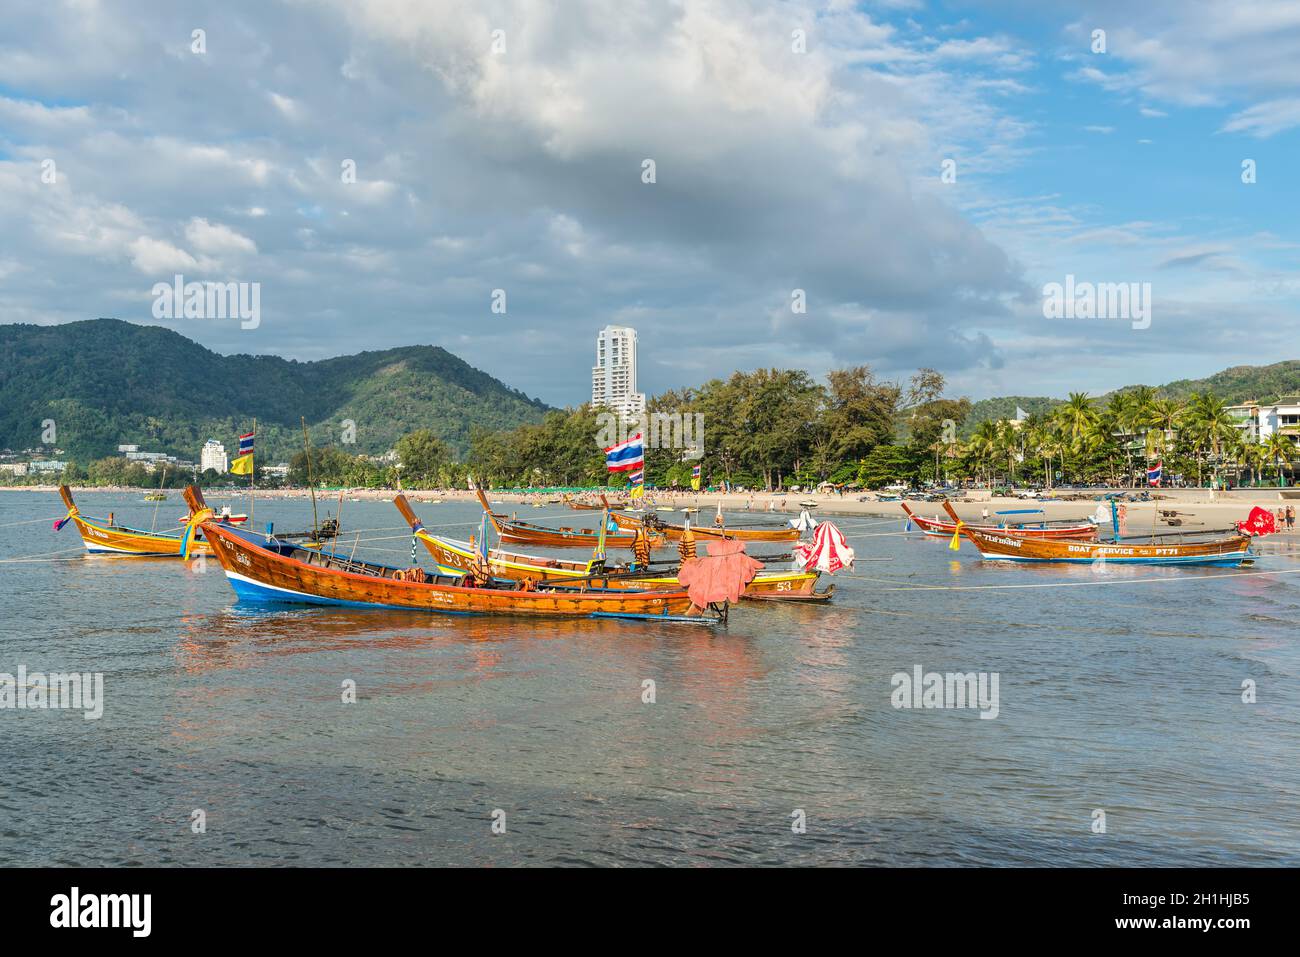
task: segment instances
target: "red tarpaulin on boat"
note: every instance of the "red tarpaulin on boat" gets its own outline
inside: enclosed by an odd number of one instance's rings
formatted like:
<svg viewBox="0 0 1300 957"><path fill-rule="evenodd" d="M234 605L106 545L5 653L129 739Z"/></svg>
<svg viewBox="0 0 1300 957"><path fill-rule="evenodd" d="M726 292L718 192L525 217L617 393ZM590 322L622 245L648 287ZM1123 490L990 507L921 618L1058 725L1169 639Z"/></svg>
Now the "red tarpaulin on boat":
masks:
<svg viewBox="0 0 1300 957"><path fill-rule="evenodd" d="M1272 534L1277 531L1275 517L1269 510L1257 506L1252 508L1246 520L1237 523L1237 527L1240 532L1247 535L1258 536Z"/></svg>
<svg viewBox="0 0 1300 957"><path fill-rule="evenodd" d="M684 560L678 573L678 581L687 587L691 602L702 608L711 602L727 601L737 602L744 588L763 567L762 563L745 554L745 542L733 540L719 540L706 543L707 557Z"/></svg>
<svg viewBox="0 0 1300 957"><path fill-rule="evenodd" d="M798 545L793 549L794 565L800 570L815 570L830 573L852 566L855 559L854 550L848 546L844 536L834 524L829 522L822 522L816 529L812 543Z"/></svg>

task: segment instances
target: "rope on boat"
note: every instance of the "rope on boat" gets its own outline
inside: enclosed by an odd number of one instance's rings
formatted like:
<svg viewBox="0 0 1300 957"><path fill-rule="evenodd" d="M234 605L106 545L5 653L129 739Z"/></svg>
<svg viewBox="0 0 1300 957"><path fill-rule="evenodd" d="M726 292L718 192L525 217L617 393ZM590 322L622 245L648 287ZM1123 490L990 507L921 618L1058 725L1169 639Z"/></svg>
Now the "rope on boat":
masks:
<svg viewBox="0 0 1300 957"><path fill-rule="evenodd" d="M12 527L45 522L51 524L56 521L65 517L67 512L47 518L34 519L0 525L0 528Z"/></svg>
<svg viewBox="0 0 1300 957"><path fill-rule="evenodd" d="M51 558L46 556L65 555L70 552L84 553L83 547L75 547L51 552L39 553L11 558L0 559L0 563L30 563L53 562L79 560L80 556L76 558Z"/></svg>

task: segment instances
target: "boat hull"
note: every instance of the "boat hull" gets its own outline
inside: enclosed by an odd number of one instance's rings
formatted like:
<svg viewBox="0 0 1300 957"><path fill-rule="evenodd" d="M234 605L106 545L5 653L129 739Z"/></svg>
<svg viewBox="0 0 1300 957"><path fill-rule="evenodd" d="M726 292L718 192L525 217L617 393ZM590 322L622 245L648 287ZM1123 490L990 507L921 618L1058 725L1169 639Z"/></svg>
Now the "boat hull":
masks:
<svg viewBox="0 0 1300 957"><path fill-rule="evenodd" d="M799 540L801 532L797 529L792 527L773 529L722 528L711 526L691 526L691 532L696 539L707 539L711 540L726 539L745 541L780 542L794 542ZM669 541L680 541L685 533L685 526L666 524L654 528L654 533L664 535ZM634 530L641 527L643 520L611 512L611 518L620 528Z"/></svg>
<svg viewBox="0 0 1300 957"><path fill-rule="evenodd" d="M580 562L521 555L496 549L489 552L488 567L493 575L518 580L561 582L567 580L591 578L595 574L602 587L632 589L681 587L675 576L654 575L604 579L592 562ZM748 599L801 600L828 600L829 592L817 593L814 589L820 573L791 571L761 571L746 587L741 597ZM468 544L445 539L420 531L418 536L441 570L451 574L464 572L472 567L475 557Z"/></svg>
<svg viewBox="0 0 1300 957"><path fill-rule="evenodd" d="M1100 562L1114 564L1237 566L1249 555L1249 539L1241 535L1209 542L1152 544L1091 542L1080 540L1034 539L999 533L989 533L963 526L962 533L975 544L985 560L1087 564Z"/></svg>
<svg viewBox="0 0 1300 957"><path fill-rule="evenodd" d="M133 557L181 557L181 535L172 535L127 528L81 515L73 499L69 488L61 485L60 493L68 512L68 516L76 527L88 554ZM208 549L205 542L197 541L191 545L191 552Z"/></svg>
<svg viewBox="0 0 1300 957"><path fill-rule="evenodd" d="M1096 526L1091 522L1066 525L1053 525L1041 523L1035 525L1003 526L982 524L964 526L983 532L997 534L1006 533L1032 538L1086 540L1094 539L1096 535ZM927 535L933 537L952 537L956 528L956 523L924 518L915 514L904 502L903 509L911 523Z"/></svg>
<svg viewBox="0 0 1300 957"><path fill-rule="evenodd" d="M384 575L354 573L333 566L332 562L347 563L345 558L327 553L319 554L319 563L303 561L257 543L258 535L205 522L201 525L237 596L259 602L330 605L400 609L447 614L500 614L551 617L587 617L597 612L639 616L684 615L694 608L685 590L631 592L596 589L577 591L513 590L402 580L386 575L403 571L399 569L384 569Z"/></svg>

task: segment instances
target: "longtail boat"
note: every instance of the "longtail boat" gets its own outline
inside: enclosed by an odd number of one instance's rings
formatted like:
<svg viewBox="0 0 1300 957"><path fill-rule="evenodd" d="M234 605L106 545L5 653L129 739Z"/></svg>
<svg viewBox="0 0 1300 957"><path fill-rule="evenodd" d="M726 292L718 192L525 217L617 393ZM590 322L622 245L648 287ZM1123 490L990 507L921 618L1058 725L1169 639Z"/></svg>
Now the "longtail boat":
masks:
<svg viewBox="0 0 1300 957"><path fill-rule="evenodd" d="M639 571L607 566L598 560L583 561L524 555L497 549L489 549L486 563L492 575L515 580L569 582L588 581L610 588L680 588L677 576L650 569ZM814 589L820 573L813 571L777 571L765 570L758 573L741 594L744 599L817 602L830 601L834 591L834 585L821 593ZM399 494L394 503L443 574L462 574L472 571L482 560L474 544L431 534L427 531L404 497Z"/></svg>
<svg viewBox="0 0 1300 957"><path fill-rule="evenodd" d="M1008 533L1031 538L1062 538L1088 540L1095 539L1097 526L1093 522L1071 523L1053 523L1044 521L1035 523L1019 524L973 524L966 527L993 534ZM957 527L954 522L923 518L914 513L905 500L900 505L910 521L927 535L934 537L951 537Z"/></svg>
<svg viewBox="0 0 1300 957"><path fill-rule="evenodd" d="M358 560L330 551L308 549L276 538L214 522L200 490L192 485L184 493L191 510L190 524L202 530L238 597L247 601L399 609L450 614L495 614L564 617L646 618L661 621L712 623L718 618L693 605L685 589L659 590L617 590L566 585L524 583L491 579L481 582L472 576L428 575L421 567L401 568Z"/></svg>
<svg viewBox="0 0 1300 957"><path fill-rule="evenodd" d="M624 503L609 504L604 495L600 496L602 500L600 504L578 501L571 496L565 495L562 500L571 509L577 511L600 511L606 508L625 508L629 506Z"/></svg>
<svg viewBox="0 0 1300 957"><path fill-rule="evenodd" d="M68 487L61 485L59 491L67 510L65 518L55 523L56 531L69 521L76 525L88 554L108 554L131 557L184 557L187 551L183 540L184 520L177 532L154 532L122 526L108 519L89 518L81 514ZM280 534L280 538L313 539L303 547L318 547L320 541L337 533L337 522L329 518L317 532L303 532ZM195 540L189 543L188 555L211 551L204 538L196 533ZM241 521L244 517L215 514L213 520L221 524Z"/></svg>
<svg viewBox="0 0 1300 957"><path fill-rule="evenodd" d="M1248 556L1250 539L1247 535L1237 535L1203 541L1154 541L1141 543L1134 541L1101 542L1081 540L1032 538L999 530L986 531L967 525L959 519L949 503L944 502L945 508L953 519L955 528L975 545L984 559L1029 562L1092 563L1237 566Z"/></svg>
<svg viewBox="0 0 1300 957"><path fill-rule="evenodd" d="M762 529L752 528L736 528L721 526L692 525L691 530L696 538L713 540L720 539L729 539L745 541L782 542L798 541L801 534L798 528L787 526ZM620 529L633 530L644 528L654 534L661 534L671 541L680 541L685 532L685 526L666 523L651 513L641 519L611 511L610 518Z"/></svg>
<svg viewBox="0 0 1300 957"><path fill-rule="evenodd" d="M81 515L68 486L60 484L59 491L67 510L65 518L55 523L56 531L69 521L74 522L88 553L141 557L180 557L182 553L182 535L178 532L174 534L141 530L120 525L108 519L91 518ZM204 542L191 544L191 551L208 548Z"/></svg>
<svg viewBox="0 0 1300 957"><path fill-rule="evenodd" d="M480 502L502 542L556 548L579 547L595 547L602 541L598 531L588 528L576 530L565 527L556 529L527 522L509 519L491 511L489 503L481 490L475 490ZM636 544L637 535L628 533L607 533L603 540L606 548L624 547L631 548ZM664 545L667 540L664 535L651 533L648 541L652 548Z"/></svg>

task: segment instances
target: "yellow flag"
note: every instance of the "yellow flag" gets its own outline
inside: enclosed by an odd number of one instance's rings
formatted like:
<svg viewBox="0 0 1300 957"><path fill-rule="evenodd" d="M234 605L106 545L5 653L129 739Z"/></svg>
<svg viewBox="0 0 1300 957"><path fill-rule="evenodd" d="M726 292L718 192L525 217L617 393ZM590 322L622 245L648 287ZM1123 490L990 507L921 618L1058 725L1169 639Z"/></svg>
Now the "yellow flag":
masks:
<svg viewBox="0 0 1300 957"><path fill-rule="evenodd" d="M249 454L235 458L230 466L230 473L238 475L249 475L253 473L253 452Z"/></svg>
<svg viewBox="0 0 1300 957"><path fill-rule="evenodd" d="M964 523L960 520L958 520L955 527L953 536L948 546L950 550L958 551L960 547L961 529Z"/></svg>
<svg viewBox="0 0 1300 957"><path fill-rule="evenodd" d="M634 499L642 497L644 494L644 484L638 484L633 486L630 493L630 497Z"/></svg>

